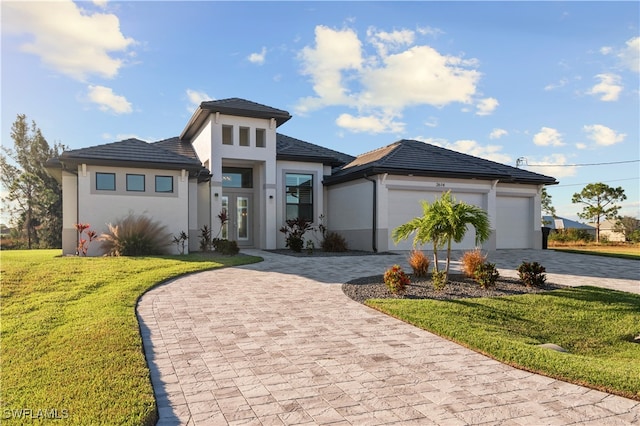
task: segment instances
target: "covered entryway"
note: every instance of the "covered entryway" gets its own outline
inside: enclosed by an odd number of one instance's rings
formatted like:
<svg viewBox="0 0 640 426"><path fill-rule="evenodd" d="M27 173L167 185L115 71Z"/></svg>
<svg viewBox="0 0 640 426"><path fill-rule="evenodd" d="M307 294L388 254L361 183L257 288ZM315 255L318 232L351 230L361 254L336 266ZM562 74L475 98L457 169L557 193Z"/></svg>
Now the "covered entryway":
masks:
<svg viewBox="0 0 640 426"><path fill-rule="evenodd" d="M239 247L253 247L253 223L254 219L253 208L253 197L251 193L228 193L222 196L222 211L227 213L228 222L222 227L221 238L237 241Z"/></svg>

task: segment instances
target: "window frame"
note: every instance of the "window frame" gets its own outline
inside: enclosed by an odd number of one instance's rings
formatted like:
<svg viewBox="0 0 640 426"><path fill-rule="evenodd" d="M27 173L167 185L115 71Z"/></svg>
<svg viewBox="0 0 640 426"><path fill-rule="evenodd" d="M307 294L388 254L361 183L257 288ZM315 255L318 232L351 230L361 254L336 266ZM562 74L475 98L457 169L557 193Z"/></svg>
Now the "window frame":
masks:
<svg viewBox="0 0 640 426"><path fill-rule="evenodd" d="M155 175L155 188L154 188L156 193L161 193L166 194L175 192L174 191L174 176L168 175ZM170 190L162 191L158 190L158 179L160 178L167 178L171 179L171 188Z"/></svg>
<svg viewBox="0 0 640 426"><path fill-rule="evenodd" d="M138 174L128 173L126 175L126 191L131 192L145 192L146 190L146 175L142 174ZM131 177L141 177L142 179L142 189L131 189L129 179Z"/></svg>
<svg viewBox="0 0 640 426"><path fill-rule="evenodd" d="M222 136L222 141L221 139L222 145L234 146L233 129L233 125L225 125L223 124L221 128ZM229 140L225 139L226 132L224 131L228 131Z"/></svg>
<svg viewBox="0 0 640 426"><path fill-rule="evenodd" d="M259 128L255 128L255 146L258 148L266 148L266 129Z"/></svg>
<svg viewBox="0 0 640 426"><path fill-rule="evenodd" d="M96 172L95 175L95 187L97 191L116 191L116 173L110 172ZM107 188L99 187L100 180L98 176L102 177L102 176L106 177L108 176L112 177L113 183L113 187Z"/></svg>
<svg viewBox="0 0 640 426"><path fill-rule="evenodd" d="M315 213L315 188L316 174L308 171L287 171L284 174L285 197L284 195L285 209L285 220L300 218L300 207L304 205L309 212L310 217L302 217L314 223ZM310 202L306 203L296 202L298 203L289 203L289 194L292 194L290 188L300 188L301 186L298 181L298 185L288 185L287 179L290 175L305 176L309 176L311 184L308 191L310 200ZM290 217L289 212L291 206L297 207L297 215L294 217ZM300 199L299 195L300 193L299 189L295 192L298 194L298 200Z"/></svg>
<svg viewBox="0 0 640 426"><path fill-rule="evenodd" d="M248 147L250 146L250 127L241 126L240 128L239 126L239 146Z"/></svg>

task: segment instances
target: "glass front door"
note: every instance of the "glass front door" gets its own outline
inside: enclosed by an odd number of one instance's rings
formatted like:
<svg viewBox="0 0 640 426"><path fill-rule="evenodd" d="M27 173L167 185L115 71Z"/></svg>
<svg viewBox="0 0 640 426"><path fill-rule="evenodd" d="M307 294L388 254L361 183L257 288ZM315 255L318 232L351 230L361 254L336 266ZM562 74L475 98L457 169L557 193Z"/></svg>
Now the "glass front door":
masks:
<svg viewBox="0 0 640 426"><path fill-rule="evenodd" d="M221 233L221 237L231 240L235 240L240 247L252 246L252 198L251 194L235 194L231 193L226 195L222 196L222 208L227 213L228 221L223 227Z"/></svg>

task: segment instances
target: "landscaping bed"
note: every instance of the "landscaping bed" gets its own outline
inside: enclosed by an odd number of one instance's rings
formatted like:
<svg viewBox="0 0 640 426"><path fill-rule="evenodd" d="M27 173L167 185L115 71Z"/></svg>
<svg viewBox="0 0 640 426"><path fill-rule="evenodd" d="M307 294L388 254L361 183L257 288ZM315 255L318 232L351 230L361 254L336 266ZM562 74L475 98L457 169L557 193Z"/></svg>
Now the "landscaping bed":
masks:
<svg viewBox="0 0 640 426"><path fill-rule="evenodd" d="M448 283L443 290L435 290L429 278L416 278L410 275L411 283L407 285L403 294L395 295L390 292L384 283L382 275L370 276L353 280L343 284L342 289L347 296L356 301L362 303L369 299L383 299L387 298L402 299L430 299L445 300L467 298L492 297L538 293L564 288L564 286L546 282L542 287L527 287L517 279L500 277L494 286L488 289L483 289L472 279L460 274L450 274Z"/></svg>

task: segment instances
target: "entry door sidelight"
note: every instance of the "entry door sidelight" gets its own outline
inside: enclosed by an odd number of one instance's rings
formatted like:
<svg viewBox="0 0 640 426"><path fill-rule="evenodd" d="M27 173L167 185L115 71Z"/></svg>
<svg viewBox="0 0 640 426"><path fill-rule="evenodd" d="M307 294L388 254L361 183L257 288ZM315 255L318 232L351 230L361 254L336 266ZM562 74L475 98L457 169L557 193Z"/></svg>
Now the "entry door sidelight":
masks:
<svg viewBox="0 0 640 426"><path fill-rule="evenodd" d="M252 245L252 224L253 220L252 215L252 196L249 194L228 194L222 197L222 208L227 211L228 221L221 234L223 238L237 241L239 246L246 247Z"/></svg>

